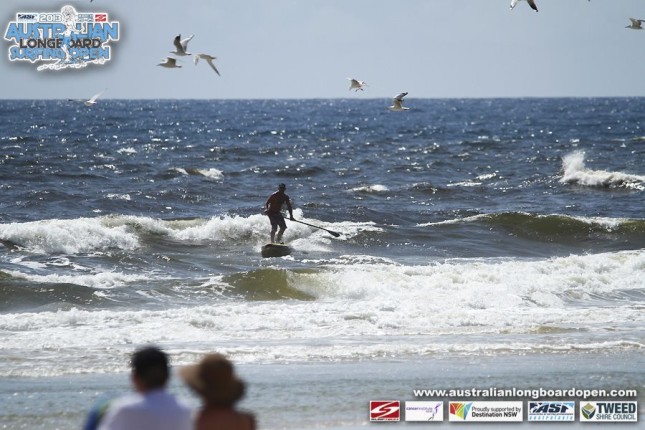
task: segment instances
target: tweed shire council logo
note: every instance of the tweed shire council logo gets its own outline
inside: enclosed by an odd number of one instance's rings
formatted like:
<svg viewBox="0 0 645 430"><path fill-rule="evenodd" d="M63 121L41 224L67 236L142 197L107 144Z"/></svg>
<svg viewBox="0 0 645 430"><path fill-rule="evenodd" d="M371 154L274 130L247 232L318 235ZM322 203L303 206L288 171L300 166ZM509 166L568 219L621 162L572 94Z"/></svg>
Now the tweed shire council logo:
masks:
<svg viewBox="0 0 645 430"><path fill-rule="evenodd" d="M112 59L112 47L109 43L119 40L120 26L118 21L109 21L108 13L78 12L72 5L64 5L59 12L17 12L14 20L9 22L3 38L10 42L8 57L10 62L20 62L37 63L37 71L46 70L79 69L92 64L103 65Z"/></svg>

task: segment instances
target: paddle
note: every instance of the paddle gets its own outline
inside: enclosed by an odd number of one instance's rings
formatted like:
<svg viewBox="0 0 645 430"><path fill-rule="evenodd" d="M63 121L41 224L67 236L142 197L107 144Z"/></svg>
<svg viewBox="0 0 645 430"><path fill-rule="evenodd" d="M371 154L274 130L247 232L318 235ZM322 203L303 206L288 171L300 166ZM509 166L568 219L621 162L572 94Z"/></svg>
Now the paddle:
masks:
<svg viewBox="0 0 645 430"><path fill-rule="evenodd" d="M312 227L320 229L326 231L335 237L339 237L340 235L340 233L333 231L327 229L319 226L314 225L301 221L293 219L290 219L290 221L298 222L299 223Z"/></svg>

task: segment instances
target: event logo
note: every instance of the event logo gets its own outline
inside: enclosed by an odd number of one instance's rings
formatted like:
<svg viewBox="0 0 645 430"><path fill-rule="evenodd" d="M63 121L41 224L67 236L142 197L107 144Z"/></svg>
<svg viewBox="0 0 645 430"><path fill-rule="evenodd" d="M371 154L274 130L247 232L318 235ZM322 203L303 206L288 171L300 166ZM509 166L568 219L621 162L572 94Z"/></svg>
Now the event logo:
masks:
<svg viewBox="0 0 645 430"><path fill-rule="evenodd" d="M379 421L400 421L400 401L370 401L370 422Z"/></svg>
<svg viewBox="0 0 645 430"><path fill-rule="evenodd" d="M564 401L562 402L529 402L528 407L528 421L575 421L575 401Z"/></svg>
<svg viewBox="0 0 645 430"><path fill-rule="evenodd" d="M405 421L421 421L425 422L432 421L443 421L443 401L405 401Z"/></svg>
<svg viewBox="0 0 645 430"><path fill-rule="evenodd" d="M107 13L79 13L73 6L67 5L62 7L60 12L17 12L15 21L10 21L4 35L4 39L12 43L9 48L8 55L10 62L20 62L41 63L36 70L59 70L69 68L76 69L83 68L90 64L97 64L102 65L111 60L112 56L110 42L119 40L120 28L118 21L109 21Z"/></svg>
<svg viewBox="0 0 645 430"><path fill-rule="evenodd" d="M594 401L588 402L583 406L580 407L580 422L637 422L637 401Z"/></svg>

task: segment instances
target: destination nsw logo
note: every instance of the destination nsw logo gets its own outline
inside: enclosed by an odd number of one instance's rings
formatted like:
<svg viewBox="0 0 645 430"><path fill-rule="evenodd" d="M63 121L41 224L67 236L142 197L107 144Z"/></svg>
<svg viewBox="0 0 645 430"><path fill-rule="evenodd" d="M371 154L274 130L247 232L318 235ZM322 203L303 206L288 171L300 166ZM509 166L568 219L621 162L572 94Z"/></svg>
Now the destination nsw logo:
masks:
<svg viewBox="0 0 645 430"><path fill-rule="evenodd" d="M112 59L112 49L110 42L119 40L120 28L118 21L109 21L107 13L79 13L73 6L67 5L62 7L61 12L17 12L15 21L10 21L3 38L11 43L8 52L9 61L20 62L39 63L37 70L53 70L85 68L89 64L104 64Z"/></svg>
<svg viewBox="0 0 645 430"><path fill-rule="evenodd" d="M450 414L449 421L466 421L489 422L519 422L523 421L523 403L520 401L475 401L466 403L460 402L449 402L449 409Z"/></svg>

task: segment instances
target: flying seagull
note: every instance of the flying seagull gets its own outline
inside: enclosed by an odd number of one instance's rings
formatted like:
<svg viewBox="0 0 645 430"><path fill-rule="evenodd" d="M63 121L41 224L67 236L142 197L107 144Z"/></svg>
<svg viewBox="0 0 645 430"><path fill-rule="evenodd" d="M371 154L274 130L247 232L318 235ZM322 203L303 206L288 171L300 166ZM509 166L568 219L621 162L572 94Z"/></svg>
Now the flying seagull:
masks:
<svg viewBox="0 0 645 430"><path fill-rule="evenodd" d="M641 30L643 29L642 24L645 20L636 19L632 18L629 18L631 22L631 24L625 27L628 28L636 30Z"/></svg>
<svg viewBox="0 0 645 430"><path fill-rule="evenodd" d="M156 65L161 66L167 68L181 68L182 66L177 64L176 61L178 61L174 58L170 57L166 57L166 58L161 60L162 62Z"/></svg>
<svg viewBox="0 0 645 430"><path fill-rule="evenodd" d="M364 91L363 87L368 85L366 84L368 83L352 78L347 78L350 82L350 86L349 90L352 91L350 90L354 89L356 93L359 90Z"/></svg>
<svg viewBox="0 0 645 430"><path fill-rule="evenodd" d="M190 40L195 36L193 35L192 35L182 40L181 35L177 35L174 40L173 43L175 47L175 51L170 52L178 56L184 56L191 55L191 53L187 52L187 45Z"/></svg>
<svg viewBox="0 0 645 430"><path fill-rule="evenodd" d="M73 102L83 102L86 106L90 107L97 103L97 99L107 90L104 90L96 94L89 99L88 100L82 99L67 99L68 101Z"/></svg>
<svg viewBox="0 0 645 430"><path fill-rule="evenodd" d="M216 58L216 57L206 54L201 53L199 54L195 54L194 59L194 63L196 66L200 58L207 62L210 66L218 75L219 76L221 76L219 72L213 62Z"/></svg>
<svg viewBox="0 0 645 430"><path fill-rule="evenodd" d="M537 12L538 10L534 0L526 0L530 7ZM517 3L522 0L511 0L510 9L512 10L517 4Z"/></svg>
<svg viewBox="0 0 645 430"><path fill-rule="evenodd" d="M106 91L104 90L96 94L89 99L84 102L85 106L91 107L92 106L97 103L96 100Z"/></svg>
<svg viewBox="0 0 645 430"><path fill-rule="evenodd" d="M409 108L405 107L403 107L404 97L409 93L407 92L402 92L394 97L393 100L393 105L389 107L390 110L395 111L402 111L409 110Z"/></svg>

